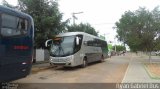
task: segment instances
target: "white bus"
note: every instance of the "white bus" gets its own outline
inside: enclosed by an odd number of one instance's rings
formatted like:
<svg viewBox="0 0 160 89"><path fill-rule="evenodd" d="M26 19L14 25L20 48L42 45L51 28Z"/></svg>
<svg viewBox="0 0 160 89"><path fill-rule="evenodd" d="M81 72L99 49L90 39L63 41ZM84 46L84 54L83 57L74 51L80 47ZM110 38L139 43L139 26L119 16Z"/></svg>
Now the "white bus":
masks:
<svg viewBox="0 0 160 89"><path fill-rule="evenodd" d="M103 62L106 57L107 59L108 55L108 49L107 42L95 36L82 32L66 32L68 33L63 33L56 36L55 38L47 40L45 44L47 46L45 47L50 47L50 63L54 65L59 65L68 67L72 67L80 65L83 67L86 67L88 63L94 62L97 61Z"/></svg>

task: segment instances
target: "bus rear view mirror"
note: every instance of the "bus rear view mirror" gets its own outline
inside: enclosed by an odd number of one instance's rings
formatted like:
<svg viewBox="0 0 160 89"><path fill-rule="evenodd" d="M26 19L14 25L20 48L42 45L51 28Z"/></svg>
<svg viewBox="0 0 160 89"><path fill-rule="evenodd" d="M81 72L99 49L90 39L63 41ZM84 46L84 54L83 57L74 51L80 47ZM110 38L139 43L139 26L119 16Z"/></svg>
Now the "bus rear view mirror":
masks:
<svg viewBox="0 0 160 89"><path fill-rule="evenodd" d="M52 39L50 39L45 42L45 47L47 47L51 46L52 42Z"/></svg>
<svg viewBox="0 0 160 89"><path fill-rule="evenodd" d="M76 37L76 45L79 45L79 39L80 41L79 37Z"/></svg>

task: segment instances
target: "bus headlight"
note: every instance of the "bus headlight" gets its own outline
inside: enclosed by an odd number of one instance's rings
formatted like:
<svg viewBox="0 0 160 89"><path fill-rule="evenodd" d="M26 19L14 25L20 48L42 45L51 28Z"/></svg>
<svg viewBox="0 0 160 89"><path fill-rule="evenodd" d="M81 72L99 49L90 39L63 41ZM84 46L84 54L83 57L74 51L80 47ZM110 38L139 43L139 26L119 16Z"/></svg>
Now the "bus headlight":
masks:
<svg viewBox="0 0 160 89"><path fill-rule="evenodd" d="M54 61L52 60L54 59L50 58L50 62Z"/></svg>

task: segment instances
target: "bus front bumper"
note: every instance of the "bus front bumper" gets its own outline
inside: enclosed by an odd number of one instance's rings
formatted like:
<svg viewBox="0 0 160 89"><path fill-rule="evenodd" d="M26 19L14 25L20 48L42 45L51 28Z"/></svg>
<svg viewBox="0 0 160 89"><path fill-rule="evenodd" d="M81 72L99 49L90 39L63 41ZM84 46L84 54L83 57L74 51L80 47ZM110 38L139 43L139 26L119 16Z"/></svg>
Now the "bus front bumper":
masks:
<svg viewBox="0 0 160 89"><path fill-rule="evenodd" d="M71 66L72 67L71 63L57 63L53 62L50 64L57 66Z"/></svg>
<svg viewBox="0 0 160 89"><path fill-rule="evenodd" d="M72 56L62 57L50 57L50 63L56 66L62 66L73 67L74 66L73 63L74 65L73 60L73 54Z"/></svg>

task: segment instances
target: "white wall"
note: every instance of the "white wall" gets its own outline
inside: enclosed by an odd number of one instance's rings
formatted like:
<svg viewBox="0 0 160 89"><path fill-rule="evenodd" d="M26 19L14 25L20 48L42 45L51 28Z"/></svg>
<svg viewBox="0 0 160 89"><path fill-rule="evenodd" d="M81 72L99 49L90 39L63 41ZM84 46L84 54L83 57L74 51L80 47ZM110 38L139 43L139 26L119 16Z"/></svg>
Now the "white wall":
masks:
<svg viewBox="0 0 160 89"><path fill-rule="evenodd" d="M35 54L36 52L35 59L36 57L36 62L41 61L45 61L49 60L49 51L48 50L40 49L36 49L36 50Z"/></svg>
<svg viewBox="0 0 160 89"><path fill-rule="evenodd" d="M36 49L36 61L44 61L44 50L42 49Z"/></svg>

